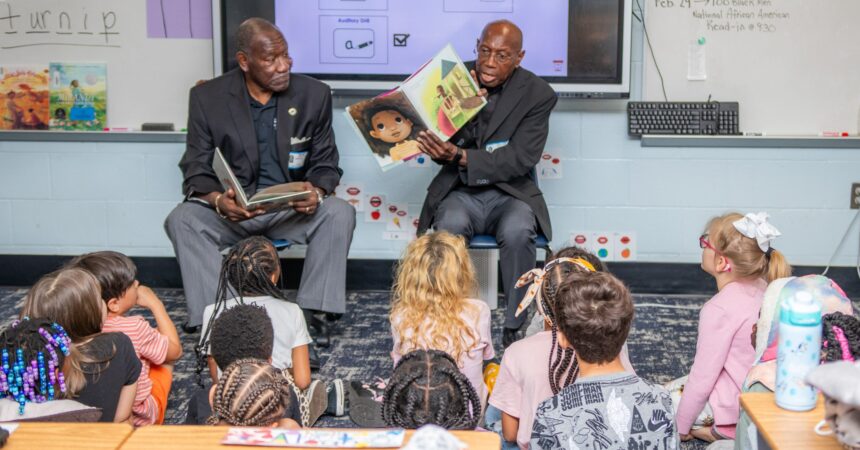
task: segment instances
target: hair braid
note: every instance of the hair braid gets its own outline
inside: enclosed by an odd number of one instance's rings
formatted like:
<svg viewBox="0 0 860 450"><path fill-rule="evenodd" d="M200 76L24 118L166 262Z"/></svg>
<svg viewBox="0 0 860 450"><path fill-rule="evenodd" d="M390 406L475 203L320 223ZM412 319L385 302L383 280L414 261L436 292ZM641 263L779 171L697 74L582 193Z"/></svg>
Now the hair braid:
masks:
<svg viewBox="0 0 860 450"><path fill-rule="evenodd" d="M472 429L476 426L481 414L481 401L476 391L467 378L462 374L451 356L443 352L435 350L417 350L406 354L398 364L385 391L382 411L383 419L388 425L406 428L417 428L425 424L432 423L447 429Z"/></svg>
<svg viewBox="0 0 860 450"><path fill-rule="evenodd" d="M279 419L289 407L289 393L285 391L286 380L281 372L266 362L258 359L247 358L235 361L225 369L218 383L213 404L213 416L206 422L215 424L223 422L239 426L268 426Z"/></svg>
<svg viewBox="0 0 860 450"><path fill-rule="evenodd" d="M839 312L835 312L824 316L822 321L823 325L822 329L823 335L823 351L822 358L826 361L840 361L845 359L843 352L842 344L834 328L840 329L847 345L847 349L851 356L856 360L860 360L860 321L856 317Z"/></svg>

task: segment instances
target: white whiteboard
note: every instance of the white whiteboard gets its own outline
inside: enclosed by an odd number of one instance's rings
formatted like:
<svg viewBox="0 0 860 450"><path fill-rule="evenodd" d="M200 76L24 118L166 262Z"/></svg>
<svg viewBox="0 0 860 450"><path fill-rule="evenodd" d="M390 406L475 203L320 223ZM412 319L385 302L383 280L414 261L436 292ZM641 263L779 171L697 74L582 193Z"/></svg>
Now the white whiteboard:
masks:
<svg viewBox="0 0 860 450"><path fill-rule="evenodd" d="M185 127L187 120L188 91L198 80L211 78L213 72L212 39L151 39L147 37L146 0L0 0L0 65L29 64L47 64L51 62L103 62L107 64L107 110L109 126L139 128L142 122L170 122L175 124L177 130ZM181 0L162 0L172 2Z"/></svg>
<svg viewBox="0 0 860 450"><path fill-rule="evenodd" d="M644 0L645 22L670 101L706 101L711 94L713 101L740 101L740 130L747 132L765 132L769 134L814 134L824 131L858 132L860 115L860 0ZM645 44L644 100L664 100L651 52ZM690 81L688 64L698 62L697 51L704 51L705 81Z"/></svg>

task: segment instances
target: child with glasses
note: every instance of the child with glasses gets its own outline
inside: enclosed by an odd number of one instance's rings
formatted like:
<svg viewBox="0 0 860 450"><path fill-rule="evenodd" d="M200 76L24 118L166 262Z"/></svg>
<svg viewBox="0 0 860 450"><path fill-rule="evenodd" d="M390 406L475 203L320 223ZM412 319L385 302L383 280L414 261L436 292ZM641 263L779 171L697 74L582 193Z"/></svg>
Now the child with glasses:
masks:
<svg viewBox="0 0 860 450"><path fill-rule="evenodd" d="M702 269L716 279L718 293L705 304L700 313L696 354L689 376L673 381L668 386L676 406L677 429L683 441L696 438L711 442L720 439L733 439L739 414L739 396L743 382L754 361L755 351L750 345L750 334L757 319L768 283L776 279L790 276L791 268L783 255L772 247L773 240L781 234L769 221L767 213L749 214L731 213L711 219L699 241L702 252Z"/></svg>

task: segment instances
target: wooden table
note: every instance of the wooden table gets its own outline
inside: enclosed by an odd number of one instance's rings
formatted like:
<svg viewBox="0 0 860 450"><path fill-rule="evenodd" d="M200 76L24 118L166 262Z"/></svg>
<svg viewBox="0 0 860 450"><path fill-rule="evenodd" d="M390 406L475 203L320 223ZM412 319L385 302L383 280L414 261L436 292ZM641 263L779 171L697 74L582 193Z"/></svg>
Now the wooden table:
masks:
<svg viewBox="0 0 860 450"><path fill-rule="evenodd" d="M249 448L260 449L265 447L241 446L223 446L219 444L227 433L228 427L224 426L193 426L165 425L139 428L126 441L122 446L121 450L147 450L170 449L197 450L211 449L230 450L236 448ZM500 446L500 439L497 433L489 432L466 431L452 431L454 435L467 445L469 449L477 449L498 450ZM407 430L404 445L415 431Z"/></svg>
<svg viewBox="0 0 860 450"><path fill-rule="evenodd" d="M743 393L740 398L741 407L745 410L756 426L758 433L759 449L801 449L806 450L827 449L842 450L841 446L833 436L819 436L814 431L815 425L824 418L823 398L819 396L818 404L813 410L804 412L795 412L782 409L776 405L773 393Z"/></svg>
<svg viewBox="0 0 860 450"><path fill-rule="evenodd" d="M79 449L119 449L122 444L133 432L133 428L127 424L103 423L47 423L25 422L19 424L18 428L12 433L8 440L4 450L33 449L37 450L60 449L66 450Z"/></svg>

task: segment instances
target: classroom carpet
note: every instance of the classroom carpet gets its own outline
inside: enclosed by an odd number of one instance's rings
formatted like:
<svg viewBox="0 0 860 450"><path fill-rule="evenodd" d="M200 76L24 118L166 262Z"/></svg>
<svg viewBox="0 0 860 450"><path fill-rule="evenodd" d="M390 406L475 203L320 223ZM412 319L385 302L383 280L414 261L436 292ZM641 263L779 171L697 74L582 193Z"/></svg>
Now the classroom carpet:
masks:
<svg viewBox="0 0 860 450"><path fill-rule="evenodd" d="M663 383L684 375L689 371L695 351L699 309L709 297L697 295L657 295L635 294L635 319L628 342L631 361L640 376L654 382ZM390 354L392 343L388 319L389 293L381 291L348 292L347 311L335 325L332 345L320 352L322 367L312 375L316 378L370 381L388 377L392 368ZM194 345L200 334L186 335L180 328L179 332L185 353L176 364L173 384L164 423L173 424L183 423L189 399L197 384ZM26 288L0 287L0 326L5 327L14 319L22 304ZM182 289L155 289L176 325L185 322L186 310ZM493 311L494 345L500 358L502 327L504 310L500 308ZM317 425L325 427L354 427L348 416L337 418L324 416ZM701 442L682 443L682 449L706 448ZM295 299L295 291L287 291L288 298ZM136 309L131 313L145 315L146 311Z"/></svg>

